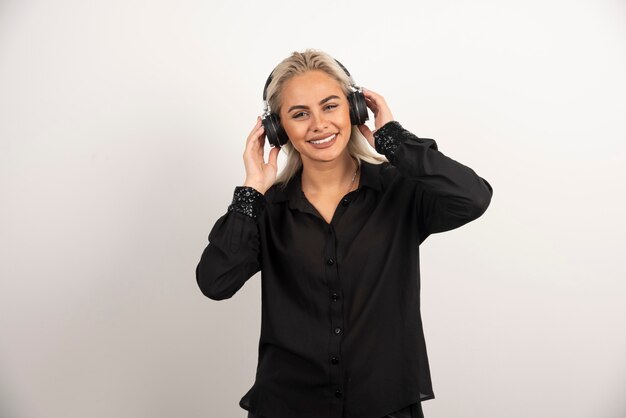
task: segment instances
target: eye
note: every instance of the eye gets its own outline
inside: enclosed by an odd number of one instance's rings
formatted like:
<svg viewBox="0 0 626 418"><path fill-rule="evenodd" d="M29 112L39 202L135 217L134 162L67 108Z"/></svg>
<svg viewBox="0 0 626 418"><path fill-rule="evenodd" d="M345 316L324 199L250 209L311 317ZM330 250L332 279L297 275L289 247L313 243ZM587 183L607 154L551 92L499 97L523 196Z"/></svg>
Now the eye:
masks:
<svg viewBox="0 0 626 418"><path fill-rule="evenodd" d="M304 113L305 112L301 112L297 113L292 116L294 119L298 119L299 117L299 115L303 115Z"/></svg>
<svg viewBox="0 0 626 418"><path fill-rule="evenodd" d="M330 104L326 106L325 107L325 108L329 108L331 109L336 107L339 105L334 104Z"/></svg>

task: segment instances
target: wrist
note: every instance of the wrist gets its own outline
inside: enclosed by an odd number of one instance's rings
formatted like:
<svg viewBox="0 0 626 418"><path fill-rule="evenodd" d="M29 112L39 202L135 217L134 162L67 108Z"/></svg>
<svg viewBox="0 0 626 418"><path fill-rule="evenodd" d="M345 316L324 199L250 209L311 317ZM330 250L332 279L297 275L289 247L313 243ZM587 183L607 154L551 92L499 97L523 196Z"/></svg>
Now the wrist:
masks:
<svg viewBox="0 0 626 418"><path fill-rule="evenodd" d="M261 184L246 180L243 185L243 187L251 187L255 189L258 192L262 194L265 194L266 190L267 191L262 184Z"/></svg>

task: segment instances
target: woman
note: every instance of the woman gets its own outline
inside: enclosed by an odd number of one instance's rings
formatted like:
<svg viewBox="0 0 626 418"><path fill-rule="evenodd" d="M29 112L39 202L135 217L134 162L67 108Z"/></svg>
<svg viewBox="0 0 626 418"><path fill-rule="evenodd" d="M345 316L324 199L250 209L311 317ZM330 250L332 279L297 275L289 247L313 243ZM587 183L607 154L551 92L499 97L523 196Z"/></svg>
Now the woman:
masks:
<svg viewBox="0 0 626 418"><path fill-rule="evenodd" d="M373 133L356 114L354 98L360 93L344 66L327 54L312 49L294 53L275 68L266 84L268 114L274 114L289 141L271 149L266 163L264 159L265 127L260 117L248 137L243 156L247 174L243 186L237 186L227 211L214 225L195 273L202 293L215 301L230 298L256 273L261 270L262 322L255 385L240 399L240 406L256 418L341 418L422 417L421 401L434 398L420 312L419 245L431 234L455 229L481 216L490 204L493 187L468 167L441 153L434 139L418 138L395 121L384 97L368 89L362 89L362 98L375 117ZM288 155L284 170L278 176L277 159L281 147Z"/></svg>

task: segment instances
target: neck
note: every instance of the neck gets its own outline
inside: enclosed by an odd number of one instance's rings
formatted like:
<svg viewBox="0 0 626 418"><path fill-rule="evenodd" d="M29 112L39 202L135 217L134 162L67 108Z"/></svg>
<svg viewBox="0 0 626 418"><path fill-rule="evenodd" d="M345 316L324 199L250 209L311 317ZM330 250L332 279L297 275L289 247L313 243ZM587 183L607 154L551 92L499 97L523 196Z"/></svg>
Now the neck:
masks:
<svg viewBox="0 0 626 418"><path fill-rule="evenodd" d="M353 178L356 184L358 176L354 178L357 167L357 161L349 155L346 151L342 157L332 161L324 162L303 160L302 183L302 190L310 194L323 194L346 193L348 187L352 188L353 184L351 182Z"/></svg>

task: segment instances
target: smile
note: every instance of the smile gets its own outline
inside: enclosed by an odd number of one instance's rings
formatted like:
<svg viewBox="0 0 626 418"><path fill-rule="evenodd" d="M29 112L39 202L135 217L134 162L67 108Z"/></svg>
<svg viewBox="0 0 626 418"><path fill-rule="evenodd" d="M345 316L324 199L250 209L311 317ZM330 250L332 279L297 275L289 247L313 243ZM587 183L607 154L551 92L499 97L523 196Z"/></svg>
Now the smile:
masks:
<svg viewBox="0 0 626 418"><path fill-rule="evenodd" d="M310 143L315 144L322 144L327 143L331 141L335 138L337 134L334 134L324 139L312 141L309 141Z"/></svg>

